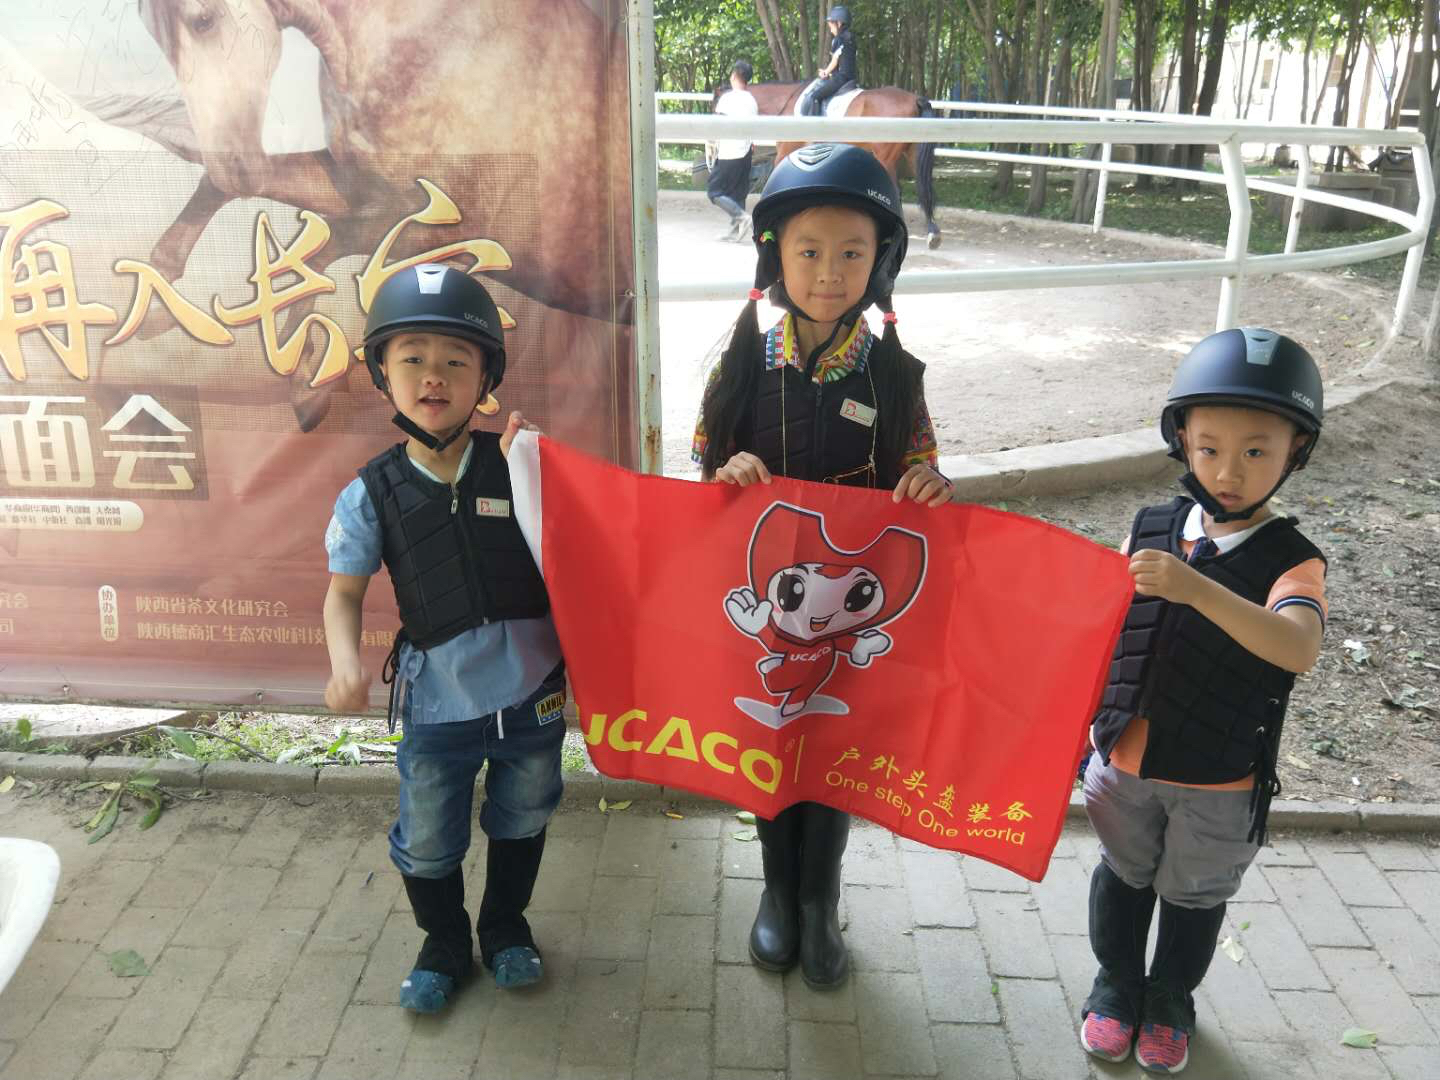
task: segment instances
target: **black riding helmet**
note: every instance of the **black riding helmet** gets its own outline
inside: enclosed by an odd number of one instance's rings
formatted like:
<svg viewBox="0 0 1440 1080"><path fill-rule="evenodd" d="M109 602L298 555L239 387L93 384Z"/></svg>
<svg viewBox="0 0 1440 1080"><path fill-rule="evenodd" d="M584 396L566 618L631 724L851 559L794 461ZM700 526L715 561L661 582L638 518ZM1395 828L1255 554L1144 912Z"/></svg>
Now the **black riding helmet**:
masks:
<svg viewBox="0 0 1440 1080"><path fill-rule="evenodd" d="M1197 343L1178 366L1161 417L1161 432L1169 446L1169 455L1188 464L1179 434L1186 408L1202 405L1233 405L1259 409L1280 415L1296 424L1310 438L1295 454L1275 488L1259 502L1242 510L1227 513L1189 471L1181 482L1217 523L1246 519L1272 497L1292 471L1304 468L1317 442L1323 422L1323 387L1318 367L1309 352L1291 338L1267 329L1248 327L1216 332Z"/></svg>
<svg viewBox="0 0 1440 1080"><path fill-rule="evenodd" d="M423 264L397 272L382 284L368 312L363 339L365 361L375 387L390 397L381 360L386 342L405 331L446 334L478 344L485 358L485 372L476 406L502 382L506 358L499 310L482 284L462 271L439 264ZM437 453L469 429L469 418L445 439L436 439L398 412L392 422Z"/></svg>
<svg viewBox="0 0 1440 1080"><path fill-rule="evenodd" d="M759 256L754 287L761 290L773 287L771 300L795 314L803 315L784 293L778 245L779 226L786 218L803 209L823 205L842 205L869 214L877 223L877 253L865 293L852 315L880 300L888 301L908 247L908 235L901 208L900 191L888 172L871 153L858 146L842 143L816 143L803 146L775 166L753 211L753 237ZM841 322L851 321L848 314Z"/></svg>
<svg viewBox="0 0 1440 1080"><path fill-rule="evenodd" d="M826 17L827 21L835 21L841 23L843 28L849 28L851 21L851 16L848 7L844 5L833 5Z"/></svg>

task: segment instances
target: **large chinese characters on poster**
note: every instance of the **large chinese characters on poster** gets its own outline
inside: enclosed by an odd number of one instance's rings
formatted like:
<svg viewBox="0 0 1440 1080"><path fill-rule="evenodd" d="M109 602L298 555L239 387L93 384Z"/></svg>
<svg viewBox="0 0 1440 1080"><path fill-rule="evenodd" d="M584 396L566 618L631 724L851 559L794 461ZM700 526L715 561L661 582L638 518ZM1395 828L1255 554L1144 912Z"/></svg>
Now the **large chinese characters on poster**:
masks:
<svg viewBox="0 0 1440 1080"><path fill-rule="evenodd" d="M634 466L632 280L626 44L619 0L138 0L55 0L9 7L0 34L0 697L213 703L317 705L327 666L320 607L328 579L322 538L334 499L359 465L399 437L358 353L365 313L380 284L400 268L439 258L478 276L501 305L509 356L496 423L514 408L566 442ZM380 577L366 599L366 660L377 672L397 626L389 583Z"/></svg>

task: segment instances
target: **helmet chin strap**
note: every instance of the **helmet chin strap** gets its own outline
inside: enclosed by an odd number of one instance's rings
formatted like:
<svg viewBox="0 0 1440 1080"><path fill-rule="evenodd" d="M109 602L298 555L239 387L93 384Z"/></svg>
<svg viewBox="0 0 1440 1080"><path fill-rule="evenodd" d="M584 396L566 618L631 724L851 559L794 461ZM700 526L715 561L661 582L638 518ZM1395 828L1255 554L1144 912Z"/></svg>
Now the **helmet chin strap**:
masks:
<svg viewBox="0 0 1440 1080"><path fill-rule="evenodd" d="M1259 501L1244 509L1236 511L1228 511L1204 488L1192 470L1188 471L1181 479L1180 483L1216 524L1247 520L1269 501L1278 491L1295 467L1290 465L1269 492Z"/></svg>
<svg viewBox="0 0 1440 1080"><path fill-rule="evenodd" d="M392 418L392 422L409 436L419 442L433 452L440 453L469 429L469 418L444 437L439 438L425 431L398 410Z"/></svg>
<svg viewBox="0 0 1440 1080"><path fill-rule="evenodd" d="M438 454L447 448L468 431L471 420L477 408L486 399L489 390L483 381L476 401L464 420L443 438L437 437L421 428L413 421L398 410L390 421L409 436L419 442L431 451ZM384 392L387 398L394 405L393 397L387 385Z"/></svg>

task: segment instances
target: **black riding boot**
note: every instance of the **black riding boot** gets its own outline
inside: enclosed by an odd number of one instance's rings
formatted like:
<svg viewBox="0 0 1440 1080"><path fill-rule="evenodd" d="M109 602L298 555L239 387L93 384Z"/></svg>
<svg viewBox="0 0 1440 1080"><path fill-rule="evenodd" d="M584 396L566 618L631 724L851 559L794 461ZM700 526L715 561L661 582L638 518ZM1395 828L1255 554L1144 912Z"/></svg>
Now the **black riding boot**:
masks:
<svg viewBox="0 0 1440 1080"><path fill-rule="evenodd" d="M1193 1035L1195 1028L1195 1014L1193 992L1201 983L1213 958L1226 908L1225 902L1207 909L1183 908L1161 899L1155 954L1144 996L1143 1018L1145 1023L1168 1026Z"/></svg>
<svg viewBox="0 0 1440 1080"><path fill-rule="evenodd" d="M760 842L765 885L749 938L749 952L755 964L764 970L784 972L793 967L799 957L800 929L798 903L801 849L802 807L796 804L780 812L773 820L756 817L756 828Z"/></svg>
<svg viewBox="0 0 1440 1080"><path fill-rule="evenodd" d="M435 972L458 980L469 974L473 966L472 945L469 918L464 906L463 869L457 868L442 879L402 876L412 908L416 925L427 934L414 966L419 970Z"/></svg>
<svg viewBox="0 0 1440 1080"><path fill-rule="evenodd" d="M848 953L841 935L838 911L841 887L841 863L850 825L850 815L818 803L808 802L798 806L802 813L801 866L799 894L800 933L800 962L804 980L811 989L824 990L839 987L849 975Z"/></svg>
<svg viewBox="0 0 1440 1080"><path fill-rule="evenodd" d="M524 913L530 901L544 849L546 832L543 828L536 836L520 839L492 839L488 841L486 883L476 927L482 958L487 968L492 967L495 955L507 948L525 946L538 951Z"/></svg>
<svg viewBox="0 0 1440 1080"><path fill-rule="evenodd" d="M1139 1023L1145 992L1145 954L1149 929L1156 901L1156 893L1152 887L1133 889L1102 861L1092 873L1089 908L1090 941L1100 967L1090 993L1082 1008L1082 1016L1094 1012L1133 1026Z"/></svg>

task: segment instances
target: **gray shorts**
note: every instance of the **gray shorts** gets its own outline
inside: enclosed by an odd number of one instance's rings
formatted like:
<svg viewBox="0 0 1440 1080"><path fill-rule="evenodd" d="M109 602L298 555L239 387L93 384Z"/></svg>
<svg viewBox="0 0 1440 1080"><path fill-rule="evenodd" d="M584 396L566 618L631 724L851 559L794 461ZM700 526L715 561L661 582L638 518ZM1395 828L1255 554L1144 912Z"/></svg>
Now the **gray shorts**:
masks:
<svg viewBox="0 0 1440 1080"><path fill-rule="evenodd" d="M1103 860L1128 885L1137 889L1152 885L1160 897L1180 907L1200 909L1214 907L1237 893L1243 876L1259 849L1246 839L1250 823L1250 792L1196 789L1145 779L1104 764L1098 752L1092 756L1083 781L1087 813L1098 836Z"/></svg>

